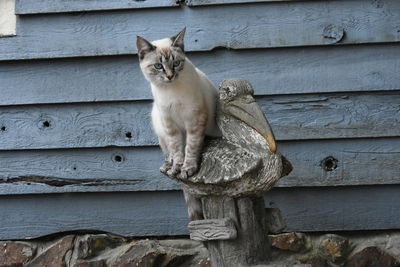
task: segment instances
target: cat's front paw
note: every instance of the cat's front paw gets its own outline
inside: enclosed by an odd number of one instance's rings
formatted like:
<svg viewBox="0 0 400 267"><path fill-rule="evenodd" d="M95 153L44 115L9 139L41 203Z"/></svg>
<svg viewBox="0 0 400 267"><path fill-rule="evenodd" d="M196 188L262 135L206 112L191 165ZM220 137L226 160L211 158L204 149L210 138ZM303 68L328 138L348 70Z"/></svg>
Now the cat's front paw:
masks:
<svg viewBox="0 0 400 267"><path fill-rule="evenodd" d="M180 179L186 179L192 176L198 171L198 167L197 165L187 166L184 165L181 170L181 172L179 176Z"/></svg>
<svg viewBox="0 0 400 267"><path fill-rule="evenodd" d="M171 168L167 171L167 175L171 177L175 177L181 172L182 164L173 164Z"/></svg>
<svg viewBox="0 0 400 267"><path fill-rule="evenodd" d="M160 172L164 174L168 174L167 173L172 167L172 163L166 160L165 160L160 168Z"/></svg>

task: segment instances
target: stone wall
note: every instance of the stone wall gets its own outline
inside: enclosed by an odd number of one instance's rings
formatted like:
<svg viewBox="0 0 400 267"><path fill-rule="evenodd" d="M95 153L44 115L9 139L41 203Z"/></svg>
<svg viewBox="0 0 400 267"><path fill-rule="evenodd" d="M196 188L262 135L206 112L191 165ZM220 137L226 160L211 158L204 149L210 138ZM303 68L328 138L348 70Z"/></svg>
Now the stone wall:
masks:
<svg viewBox="0 0 400 267"><path fill-rule="evenodd" d="M105 267L110 266L117 267L130 266L153 267L205 267L210 266L207 249L201 243L185 239L141 239L141 240L105 234L69 234L63 236L42 238L28 241L0 241L0 267L56 267L60 266L73 267ZM273 260L265 266L312 266L316 267L323 266L367 267L389 267L400 266L400 231L375 232L336 234L316 234L286 233L268 236L273 248Z"/></svg>

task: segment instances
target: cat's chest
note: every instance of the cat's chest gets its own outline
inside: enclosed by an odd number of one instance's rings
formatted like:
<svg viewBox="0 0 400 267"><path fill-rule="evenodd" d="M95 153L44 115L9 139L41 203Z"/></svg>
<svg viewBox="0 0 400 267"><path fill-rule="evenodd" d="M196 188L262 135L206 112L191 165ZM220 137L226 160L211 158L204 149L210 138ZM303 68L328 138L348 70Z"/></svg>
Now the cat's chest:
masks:
<svg viewBox="0 0 400 267"><path fill-rule="evenodd" d="M171 99L162 102L158 104L159 109L166 115L176 118L182 118L184 114L189 114L193 108L194 104L195 103L189 103L188 101L176 99Z"/></svg>
<svg viewBox="0 0 400 267"><path fill-rule="evenodd" d="M160 116L170 120L174 121L179 128L184 129L187 121L191 121L194 117L198 116L198 112L196 112L198 104L188 100L188 98L184 99L176 97L171 99L166 99L158 103L158 108L160 112Z"/></svg>
<svg viewBox="0 0 400 267"><path fill-rule="evenodd" d="M187 90L167 90L163 91L159 90L154 96L156 104L163 111L174 115L178 115L190 113L194 109L198 107L203 105L203 98L201 94L197 91Z"/></svg>

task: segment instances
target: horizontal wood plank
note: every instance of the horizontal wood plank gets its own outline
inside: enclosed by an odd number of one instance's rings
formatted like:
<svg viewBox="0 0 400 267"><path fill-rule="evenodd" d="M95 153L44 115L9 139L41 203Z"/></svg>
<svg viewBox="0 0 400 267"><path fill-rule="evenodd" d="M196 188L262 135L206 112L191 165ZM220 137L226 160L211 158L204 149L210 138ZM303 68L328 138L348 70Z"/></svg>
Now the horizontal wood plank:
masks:
<svg viewBox="0 0 400 267"><path fill-rule="evenodd" d="M188 27L185 48L189 51L202 51L211 50L217 47L225 47L235 49L325 45L394 42L400 41L400 34L397 29L400 18L400 2L396 0L383 0L378 4L374 1L346 0L331 1L277 2L272 5L268 3L260 3L248 5L228 5L197 8L125 10L124 11L50 14L39 16L20 16L18 26L18 33L15 38L0 38L0 60L88 56L130 54L136 53L135 42L136 34L151 40L163 38L174 35L185 26Z"/></svg>
<svg viewBox="0 0 400 267"><path fill-rule="evenodd" d="M80 230L99 230L127 236L151 236L188 235L187 214L182 193L177 191L168 192L99 193L85 194L64 194L9 196L0 196L0 202L2 213L0 217L0 239L14 239L31 238L58 232ZM400 186L331 187L323 188L299 188L291 189L275 188L265 196L266 206L280 209L287 226L286 231L326 231L396 229L400 228Z"/></svg>
<svg viewBox="0 0 400 267"><path fill-rule="evenodd" d="M53 105L0 107L0 150L72 148L83 148L117 146L123 147L132 146L149 146L158 144L157 138L153 132L150 121L151 102L147 101L96 103ZM346 93L262 96L257 97L257 101L268 118L276 136L277 140L295 140L341 138L380 137L400 136L400 119L398 115L400 108L400 91L388 92Z"/></svg>
<svg viewBox="0 0 400 267"><path fill-rule="evenodd" d="M60 150L0 151L0 195L74 192L119 191L139 191L172 190L180 188L177 184L159 172L163 157L160 150L156 147L139 147L133 148L74 149ZM278 142L278 148L294 166L293 172L278 183L278 187L362 185L399 184L400 146L400 138L374 138L374 139L286 141Z"/></svg>
<svg viewBox="0 0 400 267"><path fill-rule="evenodd" d="M335 231L385 229L400 229L400 209L400 203L398 202L400 185L394 186L376 186L321 188L298 188L294 189L280 188L275 188L271 192L266 194L265 199L266 207L279 208L282 212L283 218L287 225L285 231L289 232L294 231Z"/></svg>
<svg viewBox="0 0 400 267"><path fill-rule="evenodd" d="M245 4L252 3L267 2L271 2L284 1L288 2L293 1L299 1L297 0L187 0L185 1L188 6L197 6L212 5L231 4Z"/></svg>
<svg viewBox="0 0 400 267"><path fill-rule="evenodd" d="M21 149L72 148L82 148L116 146L141 146L158 145L157 139L153 133L150 123L150 113L151 105L150 101L137 101L135 102L122 102L87 104L78 104L27 106L22 106L0 107L0 126L5 128L1 131L0 150Z"/></svg>
<svg viewBox="0 0 400 267"><path fill-rule="evenodd" d="M238 77L246 79L252 83L257 95L270 94L316 93L325 92L389 90L400 89L400 80L397 76L400 72L400 46L393 44L373 45L292 48L247 50L218 50L210 52L187 53L193 63L206 73L216 85L223 79ZM150 87L140 71L137 56L113 56L109 57L77 58L33 61L14 61L0 62L0 88L1 94L0 105L13 105L43 103L62 103L103 101L146 100L151 98Z"/></svg>
<svg viewBox="0 0 400 267"><path fill-rule="evenodd" d="M150 0L152 1L124 0L113 1L107 0L92 0L88 1L82 0L71 0L67 1L59 0L17 0L16 5L16 14L20 15L29 14L51 13L68 12L94 11L103 10L126 9L146 8L165 7L174 7L179 6L176 0Z"/></svg>

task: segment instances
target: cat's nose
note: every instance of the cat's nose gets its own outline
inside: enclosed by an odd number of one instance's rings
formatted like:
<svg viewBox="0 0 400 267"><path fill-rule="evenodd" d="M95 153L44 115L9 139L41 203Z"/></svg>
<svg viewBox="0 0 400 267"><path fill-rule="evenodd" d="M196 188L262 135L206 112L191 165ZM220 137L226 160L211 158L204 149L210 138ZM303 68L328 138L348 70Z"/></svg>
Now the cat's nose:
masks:
<svg viewBox="0 0 400 267"><path fill-rule="evenodd" d="M172 74L170 75L165 76L169 79L167 80L172 80L172 79L174 75Z"/></svg>

